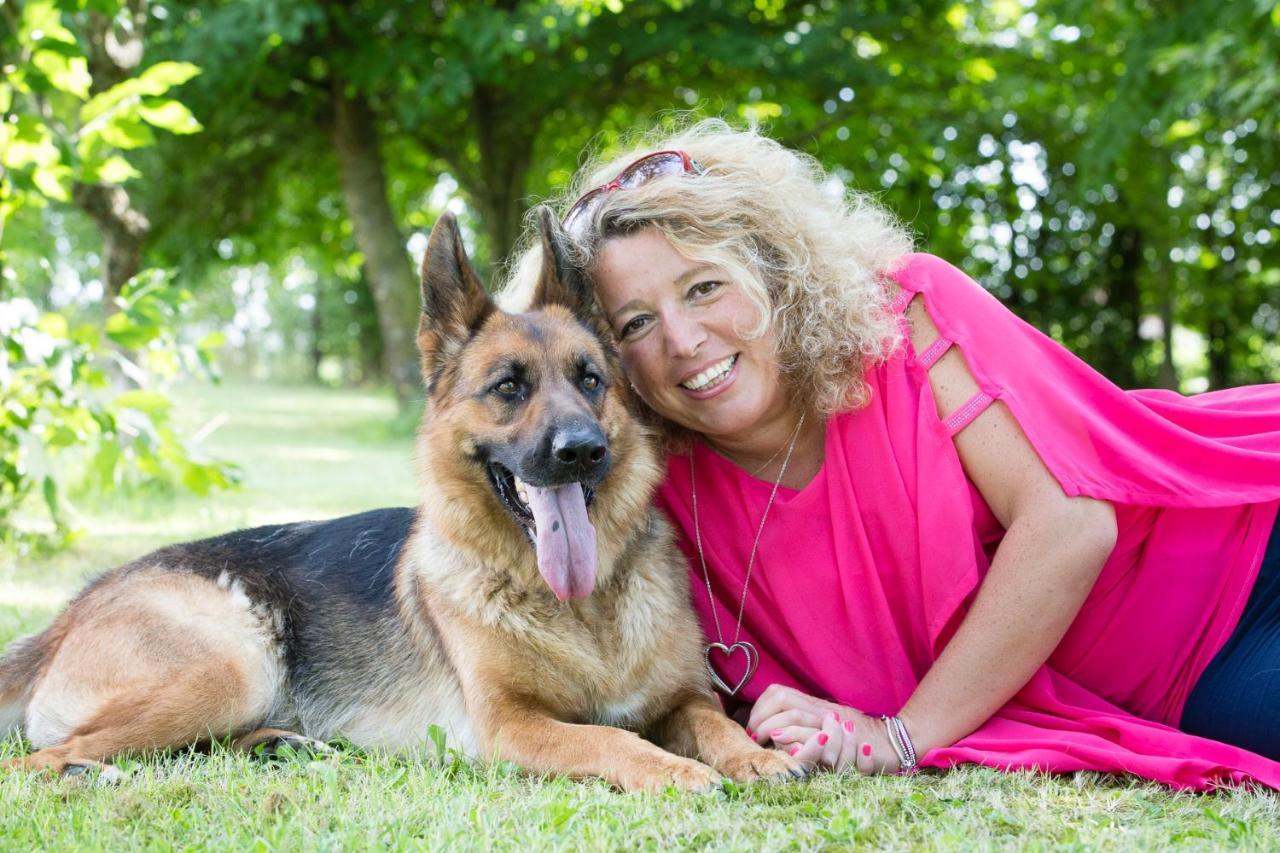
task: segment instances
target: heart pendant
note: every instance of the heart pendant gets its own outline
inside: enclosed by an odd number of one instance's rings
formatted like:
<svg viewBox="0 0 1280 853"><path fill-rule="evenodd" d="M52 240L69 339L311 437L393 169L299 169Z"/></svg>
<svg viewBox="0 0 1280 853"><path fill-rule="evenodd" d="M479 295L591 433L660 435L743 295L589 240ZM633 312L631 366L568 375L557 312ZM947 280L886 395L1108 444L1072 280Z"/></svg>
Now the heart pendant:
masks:
<svg viewBox="0 0 1280 853"><path fill-rule="evenodd" d="M719 642L708 643L704 648L704 663L713 682L718 689L730 696L734 696L750 679L755 672L758 665L758 653L752 644L744 641L740 641L729 645ZM721 653L724 657L724 661L726 665L736 652L741 651L746 659L746 668L744 674L732 688L721 678L712 663L711 656L713 651Z"/></svg>

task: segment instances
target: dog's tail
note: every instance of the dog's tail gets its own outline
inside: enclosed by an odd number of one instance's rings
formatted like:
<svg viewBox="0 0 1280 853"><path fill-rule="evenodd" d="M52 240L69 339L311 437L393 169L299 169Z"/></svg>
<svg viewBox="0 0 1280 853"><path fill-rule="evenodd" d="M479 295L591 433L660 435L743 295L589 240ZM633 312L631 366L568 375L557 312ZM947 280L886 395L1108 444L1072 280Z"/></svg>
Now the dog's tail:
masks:
<svg viewBox="0 0 1280 853"><path fill-rule="evenodd" d="M0 660L0 739L20 728L36 677L55 639L53 629L42 633L18 639L9 645L4 655Z"/></svg>

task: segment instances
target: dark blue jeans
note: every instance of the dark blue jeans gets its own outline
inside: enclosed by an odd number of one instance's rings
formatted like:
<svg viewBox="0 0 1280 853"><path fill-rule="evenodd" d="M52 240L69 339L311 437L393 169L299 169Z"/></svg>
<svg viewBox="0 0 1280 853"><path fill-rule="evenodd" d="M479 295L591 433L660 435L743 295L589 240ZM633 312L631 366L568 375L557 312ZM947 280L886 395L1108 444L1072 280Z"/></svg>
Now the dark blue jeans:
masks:
<svg viewBox="0 0 1280 853"><path fill-rule="evenodd" d="M1259 574L1239 623L1223 647L1213 659L1194 687L1183 712L1180 727L1190 733L1236 745L1280 761L1280 520L1272 531Z"/></svg>

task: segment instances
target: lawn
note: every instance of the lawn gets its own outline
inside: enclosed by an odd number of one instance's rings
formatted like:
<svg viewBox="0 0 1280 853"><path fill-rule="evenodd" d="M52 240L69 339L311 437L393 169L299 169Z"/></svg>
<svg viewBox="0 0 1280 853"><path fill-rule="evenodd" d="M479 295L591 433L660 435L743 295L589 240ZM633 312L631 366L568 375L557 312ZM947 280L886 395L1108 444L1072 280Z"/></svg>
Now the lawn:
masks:
<svg viewBox="0 0 1280 853"><path fill-rule="evenodd" d="M965 768L946 774L871 779L819 776L796 784L748 788L715 795L621 795L602 784L525 778L509 766L473 767L445 751L417 761L340 749L331 757L262 762L215 748L211 753L189 752L121 761L130 778L115 789L15 774L0 774L0 846L4 849L303 849L493 847L502 849L699 847L712 849L1083 847L1164 848L1170 846L1280 848L1280 796L1270 793L1174 794L1157 785L1094 774L1048 777ZM207 446L244 469L241 490L208 498L151 496L80 503L85 536L69 551L35 564L0 554L0 643L44 626L86 577L161 544L254 524L323 517L414 500L412 441L407 428L391 426L394 407L378 393L232 384L182 391L183 418L195 427L218 420ZM21 743L0 741L0 760L21 751Z"/></svg>

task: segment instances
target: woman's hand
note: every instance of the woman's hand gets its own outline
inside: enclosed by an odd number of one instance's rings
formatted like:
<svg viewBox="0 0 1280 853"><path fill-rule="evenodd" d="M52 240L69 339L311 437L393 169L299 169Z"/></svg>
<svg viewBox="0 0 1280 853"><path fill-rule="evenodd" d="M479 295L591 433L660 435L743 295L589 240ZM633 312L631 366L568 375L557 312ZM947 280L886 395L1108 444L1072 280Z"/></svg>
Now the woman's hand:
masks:
<svg viewBox="0 0 1280 853"><path fill-rule="evenodd" d="M762 745L770 741L782 748L808 768L821 767L836 771L856 771L865 775L897 772L899 761L889 742L883 722L852 708L817 698L781 684L772 684L763 693L752 709L747 725L747 734Z"/></svg>

